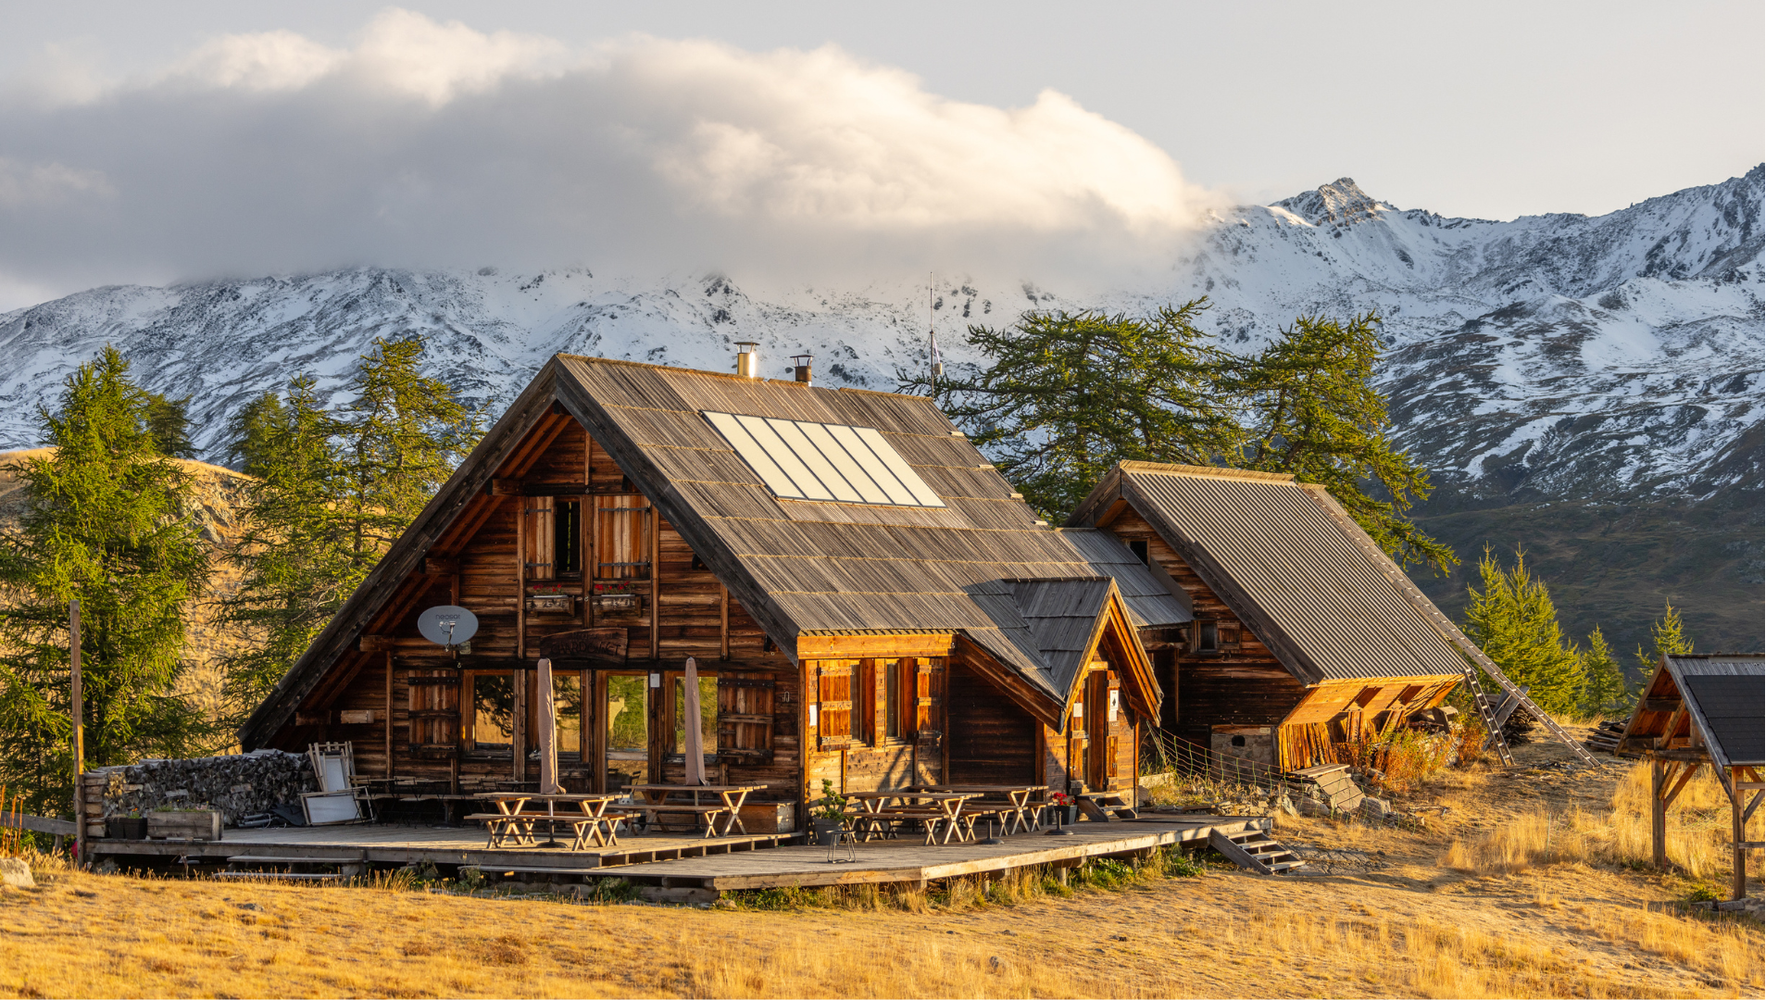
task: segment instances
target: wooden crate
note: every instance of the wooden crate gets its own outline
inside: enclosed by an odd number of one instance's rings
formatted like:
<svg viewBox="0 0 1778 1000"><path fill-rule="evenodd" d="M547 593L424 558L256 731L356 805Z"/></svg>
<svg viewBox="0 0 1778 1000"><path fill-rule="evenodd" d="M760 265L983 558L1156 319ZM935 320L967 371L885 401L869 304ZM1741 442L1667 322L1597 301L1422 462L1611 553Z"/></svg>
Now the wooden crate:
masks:
<svg viewBox="0 0 1778 1000"><path fill-rule="evenodd" d="M147 814L149 839L222 840L222 818L220 813L214 810L196 811L154 811Z"/></svg>
<svg viewBox="0 0 1778 1000"><path fill-rule="evenodd" d="M796 807L794 803L763 802L744 802L740 810L741 820L748 834L788 833L795 831Z"/></svg>

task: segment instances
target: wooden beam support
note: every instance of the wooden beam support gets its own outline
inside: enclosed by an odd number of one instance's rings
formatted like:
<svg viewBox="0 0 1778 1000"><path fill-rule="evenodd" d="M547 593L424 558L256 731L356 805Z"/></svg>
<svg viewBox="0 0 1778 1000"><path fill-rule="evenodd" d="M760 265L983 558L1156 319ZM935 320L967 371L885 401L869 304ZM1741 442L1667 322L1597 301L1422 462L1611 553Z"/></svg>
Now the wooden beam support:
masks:
<svg viewBox="0 0 1778 1000"><path fill-rule="evenodd" d="M1644 703L1645 709L1652 712L1674 712L1680 710L1683 703L1677 699L1648 698Z"/></svg>
<svg viewBox="0 0 1778 1000"><path fill-rule="evenodd" d="M1657 757L1651 760L1651 788L1652 792L1651 817L1652 864L1657 871L1664 869L1667 863L1665 845L1665 824L1666 800L1663 793L1663 788L1666 778L1666 763Z"/></svg>
<svg viewBox="0 0 1778 1000"><path fill-rule="evenodd" d="M1678 795L1693 776L1699 767L1701 763L1693 762L1688 764L1681 770L1676 766L1673 770L1678 773L1676 778L1670 782L1671 788L1662 790L1664 806L1670 806L1676 799Z"/></svg>
<svg viewBox="0 0 1778 1000"><path fill-rule="evenodd" d="M725 661L729 659L730 651L730 614L729 607L730 601L728 589L725 585L719 583L720 609L720 659Z"/></svg>
<svg viewBox="0 0 1778 1000"><path fill-rule="evenodd" d="M454 557L440 557L428 556L424 562L424 571L427 576L448 576L456 574L459 570L458 560Z"/></svg>
<svg viewBox="0 0 1778 1000"><path fill-rule="evenodd" d="M799 635L797 642L798 659L841 659L898 656L950 656L957 637L949 632L929 633L821 635Z"/></svg>
<svg viewBox="0 0 1778 1000"><path fill-rule="evenodd" d="M394 698L393 676L395 667L393 653L386 651L384 660L385 672L384 697L384 729L385 777L394 778L393 752Z"/></svg>

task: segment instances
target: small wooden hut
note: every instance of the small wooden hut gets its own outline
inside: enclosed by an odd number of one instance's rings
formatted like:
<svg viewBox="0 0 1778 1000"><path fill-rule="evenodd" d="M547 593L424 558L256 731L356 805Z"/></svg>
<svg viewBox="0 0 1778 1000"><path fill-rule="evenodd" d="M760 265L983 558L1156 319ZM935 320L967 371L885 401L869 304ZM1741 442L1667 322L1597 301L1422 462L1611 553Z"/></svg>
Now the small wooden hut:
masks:
<svg viewBox="0 0 1778 1000"><path fill-rule="evenodd" d="M1161 694L1139 632L1190 618L1148 575L1097 571L1067 539L1041 519L927 398L558 354L547 363L239 732L244 749L351 740L361 774L448 783L452 792L539 778L538 739L527 722L542 698L554 702L561 783L578 792L683 777L686 726L700 726L710 776L769 786L763 797L806 805L828 779L845 792L935 783L1080 785L1095 792L1134 788L1140 728L1159 717ZM425 640L416 629L421 610L450 603L476 613L481 631L455 654ZM681 719L686 657L695 656L706 719ZM552 691L536 691L538 658L553 660Z"/></svg>
<svg viewBox="0 0 1778 1000"><path fill-rule="evenodd" d="M1764 799L1763 781L1765 718L1763 654L1717 654L1705 655L1663 655L1616 747L1619 755L1646 754L1651 762L1653 864L1666 866L1666 815L1669 806L1701 766L1709 764L1730 800L1733 853L1732 898L1739 899L1746 895L1746 850L1763 848L1763 842L1748 842L1744 828Z"/></svg>
<svg viewBox="0 0 1778 1000"><path fill-rule="evenodd" d="M1192 614L1184 626L1158 624L1142 632L1164 694L1162 728L1217 755L1289 771L1334 761L1334 745L1398 727L1413 714L1436 705L1464 678L1466 664L1456 647L1462 636L1322 486L1296 482L1291 475L1125 461L1100 483L1067 523L1084 536L1110 536L1128 559L1149 568ZM1109 572L1107 549L1094 542L1084 553L1103 572Z"/></svg>

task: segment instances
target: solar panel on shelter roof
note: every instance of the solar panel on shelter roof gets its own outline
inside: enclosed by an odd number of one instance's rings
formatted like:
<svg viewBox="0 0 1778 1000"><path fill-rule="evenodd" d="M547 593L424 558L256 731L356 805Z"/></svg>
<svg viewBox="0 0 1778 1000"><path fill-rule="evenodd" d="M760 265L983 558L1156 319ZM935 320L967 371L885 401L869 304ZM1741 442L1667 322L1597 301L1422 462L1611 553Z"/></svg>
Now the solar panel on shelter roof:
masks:
<svg viewBox="0 0 1778 1000"><path fill-rule="evenodd" d="M702 414L778 498L882 505L932 507L946 506L876 429L706 411Z"/></svg>

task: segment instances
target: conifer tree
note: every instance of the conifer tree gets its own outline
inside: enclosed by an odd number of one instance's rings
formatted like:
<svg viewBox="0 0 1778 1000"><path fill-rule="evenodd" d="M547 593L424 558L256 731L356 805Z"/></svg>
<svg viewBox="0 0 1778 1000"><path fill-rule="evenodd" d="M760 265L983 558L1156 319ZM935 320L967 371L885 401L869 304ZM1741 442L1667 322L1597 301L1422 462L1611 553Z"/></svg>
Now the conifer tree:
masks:
<svg viewBox="0 0 1778 1000"><path fill-rule="evenodd" d="M241 520L243 529L229 558L244 572L236 595L224 601L223 620L245 626L254 641L225 664L229 693L238 710L249 710L271 689L363 577L351 554L353 532L341 504L345 483L334 440L341 428L318 401L314 377L303 375L291 380L284 400L269 392L249 403L234 422L231 454L255 480L248 488Z"/></svg>
<svg viewBox="0 0 1778 1000"><path fill-rule="evenodd" d="M1516 684L1527 687L1529 695L1547 711L1566 713L1574 711L1582 687L1580 659L1574 647L1565 641L1547 586L1526 571L1522 550L1512 571L1505 570L1487 547L1478 568L1483 588L1478 592L1473 586L1467 587L1470 604L1466 607L1464 632Z"/></svg>
<svg viewBox="0 0 1778 1000"><path fill-rule="evenodd" d="M70 801L72 764L68 643L69 599L81 603L86 765L101 766L205 752L212 735L197 714L172 692L181 670L186 608L209 570L204 548L189 519L190 485L187 476L161 453L149 425L152 399L128 379L128 363L110 346L67 378L57 412L39 411L50 454L14 464L29 497L20 525L0 535L0 689L0 783L29 790L32 811L61 813Z"/></svg>
<svg viewBox="0 0 1778 1000"><path fill-rule="evenodd" d="M161 454L175 458L192 459L196 457L197 451L190 438L191 421L188 414L190 395L175 400L159 393L147 393L146 425L156 448Z"/></svg>
<svg viewBox="0 0 1778 1000"><path fill-rule="evenodd" d="M1640 667L1640 674L1637 687L1638 699L1658 667L1663 654L1688 655L1694 652L1693 643L1684 635L1683 622L1679 610L1673 607L1669 599L1666 604L1663 620L1649 628L1655 648L1652 653L1645 653L1639 643L1636 654Z"/></svg>
<svg viewBox="0 0 1778 1000"><path fill-rule="evenodd" d="M970 345L991 360L987 367L965 366L936 386L940 405L1000 467L1035 509L1054 520L1066 518L1120 459L1214 465L1238 438L1218 381L1228 361L1193 324L1207 302L1201 298L1181 306L1166 306L1145 317L1086 311L1074 313L1028 312L1005 331L977 324L967 331ZM903 390L933 390L930 377L902 375Z"/></svg>
<svg viewBox="0 0 1778 1000"><path fill-rule="evenodd" d="M1324 485L1354 519L1393 558L1405 564L1426 563L1445 573L1457 560L1453 549L1432 539L1405 516L1415 500L1427 497L1431 488L1426 469L1391 444L1387 399L1373 387L1375 363L1381 348L1374 313L1342 324L1324 317L1302 317L1255 357L1237 361L1228 385L1243 398L1249 415L1243 445L1229 456L1233 465L1258 471L1295 473L1299 481Z"/></svg>
<svg viewBox="0 0 1778 1000"><path fill-rule="evenodd" d="M1577 701L1576 712L1583 716L1620 713L1631 707L1621 666L1597 625L1590 635L1588 647L1580 652L1580 670L1582 681L1582 692Z"/></svg>
<svg viewBox="0 0 1778 1000"><path fill-rule="evenodd" d="M350 384L355 398L340 414L329 413L320 400L313 377L294 378L282 398L270 392L250 402L233 422L231 456L260 481L250 487L243 532L231 557L244 572L243 584L225 606L225 619L248 626L256 639L249 650L228 662L229 689L238 712L250 711L279 680L448 477L478 431L477 423L444 383L419 373L423 347L419 340L378 341L359 362Z"/></svg>

